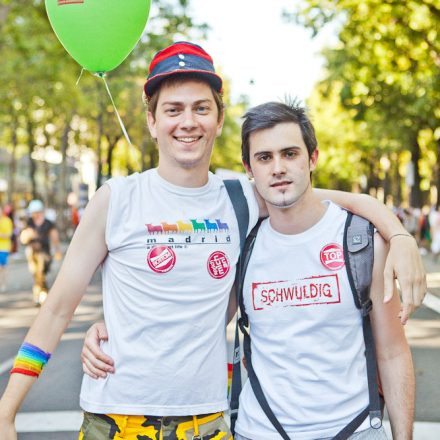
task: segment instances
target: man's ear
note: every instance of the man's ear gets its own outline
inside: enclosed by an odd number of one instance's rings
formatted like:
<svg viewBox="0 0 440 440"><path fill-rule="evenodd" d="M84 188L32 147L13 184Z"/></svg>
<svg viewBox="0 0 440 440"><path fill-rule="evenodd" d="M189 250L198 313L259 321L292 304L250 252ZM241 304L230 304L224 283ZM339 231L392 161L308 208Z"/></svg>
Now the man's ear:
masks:
<svg viewBox="0 0 440 440"><path fill-rule="evenodd" d="M319 154L319 150L316 148L313 152L310 158L310 171L314 171L317 165L318 158Z"/></svg>
<svg viewBox="0 0 440 440"><path fill-rule="evenodd" d="M253 174L250 166L243 160L242 163L244 168L245 168L247 175L251 178L253 178Z"/></svg>
<svg viewBox="0 0 440 440"><path fill-rule="evenodd" d="M154 116L152 112L148 111L147 114L147 122L148 126L151 136L153 139L157 139L156 121Z"/></svg>
<svg viewBox="0 0 440 440"><path fill-rule="evenodd" d="M221 135L224 122L224 110L222 110L218 122L216 134L216 137L219 137Z"/></svg>

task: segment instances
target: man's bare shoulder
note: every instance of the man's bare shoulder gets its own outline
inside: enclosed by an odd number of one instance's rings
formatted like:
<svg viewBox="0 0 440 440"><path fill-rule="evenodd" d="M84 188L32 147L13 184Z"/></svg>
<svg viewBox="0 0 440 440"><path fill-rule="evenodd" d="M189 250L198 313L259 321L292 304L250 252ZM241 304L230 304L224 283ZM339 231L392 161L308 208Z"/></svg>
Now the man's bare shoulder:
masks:
<svg viewBox="0 0 440 440"><path fill-rule="evenodd" d="M106 222L111 192L109 185L104 184L97 190L87 205L81 218L80 225L86 226L88 230L97 231L95 230L100 230L104 231L105 229Z"/></svg>

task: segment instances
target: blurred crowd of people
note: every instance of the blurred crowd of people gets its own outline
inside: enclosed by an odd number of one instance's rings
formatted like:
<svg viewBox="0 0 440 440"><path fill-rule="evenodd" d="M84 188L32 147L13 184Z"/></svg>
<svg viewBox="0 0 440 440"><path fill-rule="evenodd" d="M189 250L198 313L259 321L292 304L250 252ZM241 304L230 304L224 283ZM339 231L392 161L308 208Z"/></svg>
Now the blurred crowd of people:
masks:
<svg viewBox="0 0 440 440"><path fill-rule="evenodd" d="M408 232L412 234L416 239L422 255L432 254L434 261L438 261L440 254L440 207L432 206L433 207L425 206L422 209L409 207L404 208L402 207L395 208L394 211Z"/></svg>

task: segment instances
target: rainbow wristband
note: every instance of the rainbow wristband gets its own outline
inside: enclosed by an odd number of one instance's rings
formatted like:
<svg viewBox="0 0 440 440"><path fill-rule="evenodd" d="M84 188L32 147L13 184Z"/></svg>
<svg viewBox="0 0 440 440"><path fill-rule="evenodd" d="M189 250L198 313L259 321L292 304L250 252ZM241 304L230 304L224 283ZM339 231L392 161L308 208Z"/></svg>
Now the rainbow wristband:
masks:
<svg viewBox="0 0 440 440"><path fill-rule="evenodd" d="M21 346L15 359L13 367L10 372L10 374L17 373L32 376L38 377L40 374L45 364L47 363L51 356L51 354L45 352L39 348L31 344L24 342Z"/></svg>

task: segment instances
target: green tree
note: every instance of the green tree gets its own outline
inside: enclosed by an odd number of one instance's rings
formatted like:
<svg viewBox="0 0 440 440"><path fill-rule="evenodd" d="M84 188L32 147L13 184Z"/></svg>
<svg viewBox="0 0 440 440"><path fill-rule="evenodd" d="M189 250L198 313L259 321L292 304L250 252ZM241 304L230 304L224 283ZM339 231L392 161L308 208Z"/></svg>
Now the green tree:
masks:
<svg viewBox="0 0 440 440"><path fill-rule="evenodd" d="M403 1L399 0L366 0L338 0L330 1L304 0L297 11L286 16L311 29L315 36L327 23L332 22L338 33L338 45L323 52L327 62L328 76L324 82L331 86L334 82L343 83L338 96L343 106L355 120L364 121L368 124L368 132L373 133L378 143L392 145L391 150L409 151L414 165L414 184L412 188L410 201L413 206L422 205L421 183L424 178L431 178L421 174L423 160L420 140L421 132L428 129L432 133L430 149L435 149L438 156L439 128L439 112L438 108L440 85L438 72L440 65L440 48L438 34L440 27L440 12L438 0ZM382 156L372 149L371 156Z"/></svg>

